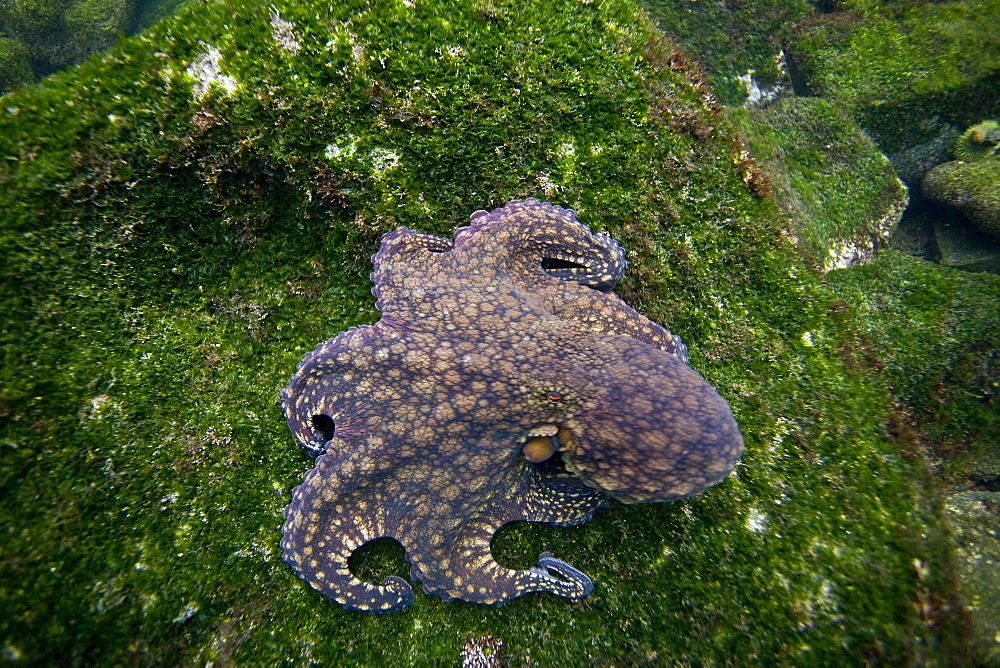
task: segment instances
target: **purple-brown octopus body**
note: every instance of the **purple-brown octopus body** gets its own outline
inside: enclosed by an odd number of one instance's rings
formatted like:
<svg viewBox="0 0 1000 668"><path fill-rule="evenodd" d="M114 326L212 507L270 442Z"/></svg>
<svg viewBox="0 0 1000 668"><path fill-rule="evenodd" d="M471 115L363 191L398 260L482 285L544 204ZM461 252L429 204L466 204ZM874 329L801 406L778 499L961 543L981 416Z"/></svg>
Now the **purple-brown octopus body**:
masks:
<svg viewBox="0 0 1000 668"><path fill-rule="evenodd" d="M375 585L358 579L348 568L348 558L361 544L391 536L405 547L413 578L439 597L494 605L536 590L579 599L593 590L585 574L544 552L534 568L516 571L499 566L490 553L490 539L504 523L521 520L569 526L587 522L608 497L627 503L676 500L695 495L723 479L742 453L743 441L728 405L689 365L682 341L635 311L610 292L625 271L624 251L614 240L579 223L571 210L529 199L478 213L449 240L401 229L385 235L373 261L373 288L382 317L378 323L343 332L306 355L282 395L285 416L297 442L320 455L285 509L283 557L309 584L349 609L388 613L407 607L414 597L409 583L395 576Z"/></svg>

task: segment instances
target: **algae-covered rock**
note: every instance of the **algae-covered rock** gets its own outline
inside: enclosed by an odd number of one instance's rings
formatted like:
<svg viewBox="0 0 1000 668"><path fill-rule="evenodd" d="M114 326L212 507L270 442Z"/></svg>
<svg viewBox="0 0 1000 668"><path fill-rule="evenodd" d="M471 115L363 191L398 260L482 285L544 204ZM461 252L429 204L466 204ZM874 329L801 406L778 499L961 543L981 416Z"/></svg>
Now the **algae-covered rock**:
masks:
<svg viewBox="0 0 1000 668"><path fill-rule="evenodd" d="M105 49L114 44L120 34L128 31L131 25L136 3L128 0L74 0L67 7L62 18L71 43L65 46L67 58L73 62L78 62L88 55Z"/></svg>
<svg viewBox="0 0 1000 668"><path fill-rule="evenodd" d="M1000 592L997 492L1000 475L1000 331L1000 277L961 271L919 260L886 250L872 264L827 274L834 288L856 314L856 324L865 332L866 353L879 360L882 375L897 403L892 426L897 439L922 445L949 489L974 490L951 495L944 500L946 514L954 529L952 538L963 600L960 606L971 616L975 637L970 646L982 646L995 659L1000 653L1000 620L996 592ZM972 649L962 655L971 658Z"/></svg>
<svg viewBox="0 0 1000 668"><path fill-rule="evenodd" d="M942 164L929 171L923 179L922 188L924 195L935 202L956 208L966 215L981 231L1000 240L1000 159L988 158L969 162L953 161Z"/></svg>
<svg viewBox="0 0 1000 668"><path fill-rule="evenodd" d="M0 513L6 529L0 547L0 631L6 656L26 663L299 663L387 665L449 663L482 647L515 664L933 663L962 651L948 543L938 496L919 446L894 432L894 401L852 313L789 234L784 213L748 179L742 139L689 58L648 23L636 2L490 2L376 0L358 4L216 0L198 4L72 71L11 93L0 110L0 416ZM673 504L613 505L579 528L517 523L496 534L491 549L500 564L523 570L549 550L590 575L596 589L579 603L533 593L497 608L447 602L416 589L413 606L398 615L374 616L344 610L304 584L280 558L281 513L311 462L296 446L278 407L278 394L305 353L340 330L377 320L367 274L381 234L401 225L444 237L473 212L532 195L575 209L581 221L616 238L628 252L629 271L617 292L686 341L693 366L730 402L747 446L735 473L703 496ZM398 546L383 543L363 548L350 567L368 582L409 573Z"/></svg>
<svg viewBox="0 0 1000 668"><path fill-rule="evenodd" d="M837 293L855 310L857 323L865 332L866 344L880 363L890 391L909 414L912 428L923 434L922 439L944 465L944 473L957 485L981 483L981 474L969 474L978 466L979 456L1000 441L1000 367L997 363L1000 339L1000 276L975 274L936 265L887 250L870 265L827 274Z"/></svg>
<svg viewBox="0 0 1000 668"><path fill-rule="evenodd" d="M924 176L935 167L953 160L956 150L971 158L973 153L985 155L985 151L968 149L989 139L986 132L978 139L971 127L963 133L953 125L934 123L939 129L931 141L912 146L889 157L896 171L909 188L910 202L902 220L889 242L892 248L948 266L974 271L987 271L1000 274L1000 242L980 231L958 209L932 201L925 197L921 187Z"/></svg>
<svg viewBox="0 0 1000 668"><path fill-rule="evenodd" d="M799 96L822 97L849 110L886 151L896 152L929 139L936 130L927 126L933 121L949 120L963 125L995 110L1000 54L1000 36L983 26L998 24L1000 9L997 3L959 0L940 2L912 2L908 0L841 0L829 2L757 0L735 3L648 1L648 11L666 33L677 36L684 48L704 64L710 83L726 105L739 106L747 99L764 99L789 87Z"/></svg>
<svg viewBox="0 0 1000 668"><path fill-rule="evenodd" d="M986 448L976 456L970 468L970 479L977 487L1000 492L1000 442L991 446Z"/></svg>
<svg viewBox="0 0 1000 668"><path fill-rule="evenodd" d="M161 11L174 8L179 0L157 0L141 4L136 0L11 0L0 5L0 41L8 40L21 45L25 53L16 57L16 76L7 84L3 70L10 70L9 77L15 73L6 57L13 46L0 46L0 93L9 90L19 84L29 82L79 62L91 54L108 48L116 42L120 34L133 32L148 24L153 17L159 18ZM136 21L137 12L141 13L141 20Z"/></svg>
<svg viewBox="0 0 1000 668"><path fill-rule="evenodd" d="M702 63L714 91L723 103L729 106L742 106L747 100L760 101L770 97L789 85L783 51L783 39L788 27L813 14L814 10L806 0L758 0L734 3L698 2L678 2L670 0L649 0L643 4L662 30L678 39L682 48Z"/></svg>
<svg viewBox="0 0 1000 668"><path fill-rule="evenodd" d="M67 0L14 0L0 4L0 23L6 36L16 39L25 45L33 61L36 75L44 75L70 64L63 53L67 43L70 39L65 33L62 17L68 5Z"/></svg>
<svg viewBox="0 0 1000 668"><path fill-rule="evenodd" d="M884 245L907 205L907 190L897 177L888 159L857 125L851 116L826 100L815 98L785 97L773 104L736 114L757 159L765 166L779 204L792 220L796 233L826 271L868 261Z"/></svg>
<svg viewBox="0 0 1000 668"><path fill-rule="evenodd" d="M935 206L933 213L932 230L937 252L933 260L945 266L958 268L968 271L1000 274L1000 241L982 232L969 222L967 218L956 210Z"/></svg>

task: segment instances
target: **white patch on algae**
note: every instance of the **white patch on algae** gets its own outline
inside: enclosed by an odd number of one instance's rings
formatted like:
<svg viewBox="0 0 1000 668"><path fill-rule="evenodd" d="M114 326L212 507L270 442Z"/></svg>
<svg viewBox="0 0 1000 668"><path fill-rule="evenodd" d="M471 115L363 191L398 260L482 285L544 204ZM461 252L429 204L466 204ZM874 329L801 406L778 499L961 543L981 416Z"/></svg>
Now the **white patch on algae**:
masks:
<svg viewBox="0 0 1000 668"><path fill-rule="evenodd" d="M238 87L235 79L223 73L220 66L221 54L216 47L209 46L206 52L188 66L185 71L195 82L192 88L195 98L200 99L206 96L210 91L212 83L224 89L229 95Z"/></svg>
<svg viewBox="0 0 1000 668"><path fill-rule="evenodd" d="M293 55L298 55L301 46L301 42L295 32L293 23L281 18L277 9L272 5L270 8L270 24L272 28L272 37L283 49Z"/></svg>

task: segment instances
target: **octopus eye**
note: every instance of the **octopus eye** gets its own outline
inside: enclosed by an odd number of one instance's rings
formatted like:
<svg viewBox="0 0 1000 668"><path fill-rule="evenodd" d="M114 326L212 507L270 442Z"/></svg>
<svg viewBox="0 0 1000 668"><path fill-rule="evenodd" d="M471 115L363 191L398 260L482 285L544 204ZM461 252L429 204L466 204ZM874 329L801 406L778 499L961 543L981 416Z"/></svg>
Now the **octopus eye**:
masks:
<svg viewBox="0 0 1000 668"><path fill-rule="evenodd" d="M558 404L562 402L563 398L563 394L556 392L551 392L546 395L546 399L553 404Z"/></svg>
<svg viewBox="0 0 1000 668"><path fill-rule="evenodd" d="M311 415L310 421L314 430L324 441L328 441L333 438L335 431L335 425L334 421L330 416L323 414Z"/></svg>
<svg viewBox="0 0 1000 668"><path fill-rule="evenodd" d="M556 451L556 445L551 436L543 436L529 439L523 447L522 451L526 459L532 463L540 463L549 459Z"/></svg>

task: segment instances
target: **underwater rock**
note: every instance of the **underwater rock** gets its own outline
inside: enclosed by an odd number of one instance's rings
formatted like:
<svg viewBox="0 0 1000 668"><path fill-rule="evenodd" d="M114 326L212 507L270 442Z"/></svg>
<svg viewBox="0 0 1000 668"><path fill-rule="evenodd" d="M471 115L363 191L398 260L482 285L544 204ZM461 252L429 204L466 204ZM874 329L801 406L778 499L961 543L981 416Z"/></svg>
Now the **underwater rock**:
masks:
<svg viewBox="0 0 1000 668"><path fill-rule="evenodd" d="M17 86L32 82L34 77L30 64L28 50L20 40L8 37L0 37L0 94L13 89Z"/></svg>
<svg viewBox="0 0 1000 668"><path fill-rule="evenodd" d="M493 635L512 664L730 662L925 665L955 657L955 623L918 605L917 591L951 606L953 583L937 493L919 449L885 432L893 416L880 363L864 342L886 330L886 314L874 310L870 327L829 287L842 271L820 278L794 243L772 198L750 193L731 149L739 138L692 63L649 26L635 2L471 3L384 0L355 4L315 2L256 4L222 0L190 4L178 16L67 73L15 91L0 106L0 297L4 303L0 342L6 361L0 408L0 513L14 527L0 543L0 634L5 654L28 665L160 663L299 663L392 665L453 662L464 642ZM705 376L727 393L748 443L747 454L727 482L690 501L613 507L583 527L512 524L492 541L498 563L524 570L548 547L593 577L595 592L580 604L538 595L489 609L415 592L411 610L386 617L352 615L301 582L279 557L281 511L309 463L294 448L276 401L286 373L318 340L373 318L366 261L380 234L402 224L442 235L467 216L469 200L493 204L532 195L557 199L623 242L635 269L619 289L624 298L686 337ZM907 340L913 319L906 319L885 348L919 357L919 364L885 366L908 395L957 329L983 310L979 300L948 317L945 335ZM364 582L408 575L403 548L394 543L349 565ZM869 299L874 306L898 294L925 305L935 283L919 275ZM218 77L199 95L190 67L217 53ZM936 412L967 432L973 409L957 416L953 401ZM941 294L964 294L964 283L947 284Z"/></svg>
<svg viewBox="0 0 1000 668"><path fill-rule="evenodd" d="M910 194L911 206L921 195L919 188L921 181L928 171L941 164L951 160L951 151L960 133L954 126L944 125L933 138L926 142L910 146L889 156L898 177L911 189Z"/></svg>
<svg viewBox="0 0 1000 668"><path fill-rule="evenodd" d="M954 209L932 205L936 213L930 225L937 253L932 259L942 265L967 271L1000 274L1000 242L971 225L961 213Z"/></svg>
<svg viewBox="0 0 1000 668"><path fill-rule="evenodd" d="M956 208L966 215L980 230L996 239L1000 239L1000 159L984 159L970 162L953 161L942 164L928 172L922 183L922 189L925 196L935 202Z"/></svg>
<svg viewBox="0 0 1000 668"><path fill-rule="evenodd" d="M867 2L835 7L833 11L813 14L788 27L784 44L796 94L820 96L844 106L887 152L896 152L931 139L933 131L927 129L940 118L953 118L959 108L965 114L987 113L996 106L996 74L1000 59L996 30L981 30L980 25L995 25L1000 16L1000 4L993 2L945 2L889 3Z"/></svg>
<svg viewBox="0 0 1000 668"><path fill-rule="evenodd" d="M757 157L766 167L771 178L776 200L792 221L801 243L814 254L824 271L866 263L886 244L908 203L908 191L895 173L889 160L849 115L837 106L819 98L789 97L763 108L747 111L742 127Z"/></svg>

